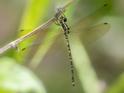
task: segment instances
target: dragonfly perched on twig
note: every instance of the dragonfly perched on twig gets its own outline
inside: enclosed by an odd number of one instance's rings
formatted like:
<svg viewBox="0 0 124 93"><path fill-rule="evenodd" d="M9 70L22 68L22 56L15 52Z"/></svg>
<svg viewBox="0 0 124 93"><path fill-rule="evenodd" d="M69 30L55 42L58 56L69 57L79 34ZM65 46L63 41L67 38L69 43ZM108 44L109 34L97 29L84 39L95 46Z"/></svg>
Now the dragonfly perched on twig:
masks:
<svg viewBox="0 0 124 93"><path fill-rule="evenodd" d="M68 27L65 28L65 26L61 27L65 30L63 31L67 30L67 32L63 32L65 37L66 43L67 45L69 58L70 64L71 70L70 68L72 75L71 73L72 78L71 76L72 80L71 78L73 87L75 85L74 70L73 64L72 61L71 48L70 47L68 35L72 38L73 38L73 34L76 35L74 34L79 34L83 41L84 45L88 45L104 35L104 34L108 32L110 28L110 24L108 23L102 23L97 25L96 25L86 29L86 31L78 32L68 32ZM29 47L33 48L34 46L38 46L44 41L40 42L42 41L38 41L34 42L33 44L31 44L28 46L21 49L23 51ZM62 35L61 33L58 37L59 38L61 38L61 34ZM66 22L65 21L63 25L65 25Z"/></svg>
<svg viewBox="0 0 124 93"><path fill-rule="evenodd" d="M89 43L97 39L98 38L99 38L105 34L105 33L109 31L110 27L110 24L105 22L106 23L102 23L94 26L88 26L83 28L82 25L84 24L82 21L78 23L77 24L76 26L72 26L71 30L76 30L81 31L79 34L82 39L84 44ZM68 25L67 24L67 19L65 15L63 14L59 16L55 16L57 19L57 24L61 26L63 30L65 38L67 45L68 52L70 65L71 69L70 67L72 78L71 76L72 80L72 85L75 86L74 70L74 68L72 58L71 50L69 41L69 37L67 36L72 36L70 35L76 32L72 31L74 32L70 32L70 29ZM91 22L94 17L93 15L88 17L87 16L88 22L90 18L91 20ZM29 46L38 45L41 43L37 41L38 42L35 42L31 45ZM20 50L24 51L26 49L25 47ZM62 11L61 9L57 11ZM85 22L87 21L85 18ZM22 31L24 31L23 29ZM28 45L27 47L29 47ZM77 33L78 35L78 32Z"/></svg>

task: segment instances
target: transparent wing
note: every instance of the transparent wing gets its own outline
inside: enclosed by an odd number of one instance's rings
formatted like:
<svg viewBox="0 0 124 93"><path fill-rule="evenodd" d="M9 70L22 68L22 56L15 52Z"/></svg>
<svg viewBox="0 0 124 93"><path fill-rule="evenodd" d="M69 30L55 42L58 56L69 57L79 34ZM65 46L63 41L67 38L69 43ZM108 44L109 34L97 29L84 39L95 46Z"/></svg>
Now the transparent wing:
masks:
<svg viewBox="0 0 124 93"><path fill-rule="evenodd" d="M73 29L72 27L71 30L73 31L70 32L70 38L73 38L73 35L80 35L78 36L82 38L80 39L82 39L84 44L89 44L102 37L103 36L108 32L110 28L110 24L108 23L102 23L88 28L82 29L80 28L79 30L78 28L76 29L77 28L74 29L75 31L72 30ZM24 50L28 47L32 47L40 45L42 42L41 40L38 40L34 42L31 44L27 44L29 45L21 49L22 50ZM58 38L65 38L63 36L62 29L58 29L62 32L58 35Z"/></svg>
<svg viewBox="0 0 124 93"><path fill-rule="evenodd" d="M80 30L79 36L80 36L83 41L84 44L89 44L95 41L105 35L110 29L110 24L108 23L103 23L96 25L89 28L84 29L83 32L81 29L77 29ZM77 34L78 34L78 33L77 32Z"/></svg>

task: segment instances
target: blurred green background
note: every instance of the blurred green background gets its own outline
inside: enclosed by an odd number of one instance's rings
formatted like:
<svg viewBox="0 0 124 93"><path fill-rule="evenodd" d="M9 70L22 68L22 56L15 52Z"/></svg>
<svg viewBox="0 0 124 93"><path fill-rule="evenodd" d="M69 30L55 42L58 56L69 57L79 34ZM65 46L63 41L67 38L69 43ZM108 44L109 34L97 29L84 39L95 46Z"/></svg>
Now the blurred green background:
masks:
<svg viewBox="0 0 124 93"><path fill-rule="evenodd" d="M34 36L30 38L25 40L18 45L18 49L11 49L0 55L0 93L124 93L124 51L124 43L123 45L124 37L124 4L124 0L74 0L67 8L65 14L68 19L68 24L70 28L71 32L70 37L69 35L75 70L75 81L76 85L74 88L71 84L71 75L68 61L68 52L66 47L66 43L64 38L63 33L60 29L61 27L53 23L47 30L41 32ZM57 8L67 3L70 0L0 0L0 47L1 47L14 40L26 34L34 29L48 20L53 17Z"/></svg>

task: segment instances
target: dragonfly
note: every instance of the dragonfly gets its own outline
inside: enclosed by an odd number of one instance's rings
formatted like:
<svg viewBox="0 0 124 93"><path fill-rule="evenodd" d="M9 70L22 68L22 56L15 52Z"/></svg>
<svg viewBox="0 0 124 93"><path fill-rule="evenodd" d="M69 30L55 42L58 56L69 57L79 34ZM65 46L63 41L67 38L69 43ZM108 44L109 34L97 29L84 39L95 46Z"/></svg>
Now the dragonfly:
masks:
<svg viewBox="0 0 124 93"><path fill-rule="evenodd" d="M69 30L70 30L69 26L67 24L67 20L66 16L62 13L62 15L58 16L56 16L57 22L62 28L63 29L66 42L67 46L68 54L70 65L71 74L72 86L75 86L75 82L74 73L74 69L72 56L70 44L69 40L69 36L68 36L70 32ZM61 9L58 9L58 11L63 12Z"/></svg>
<svg viewBox="0 0 124 93"><path fill-rule="evenodd" d="M88 21L90 24L89 20L91 20L91 24L92 23L94 19L94 15L91 15L86 18L82 21L82 20L76 23L77 25L72 26L72 28L69 27L67 23L68 19L67 18L64 14L63 12L62 15L58 16L56 16L57 21L56 22L57 25L61 26L61 27L63 31L64 36L67 46L67 48L69 60L70 65L71 77L72 86L75 86L75 78L74 73L75 75L74 71L75 73L74 69L72 56L70 44L69 39L69 35L72 36L70 35L74 36L71 34L77 34L75 33L79 34L83 41L84 45L86 45L92 42L93 42L104 35L105 33L109 31L110 27L110 24L106 22L96 25L91 26L87 26L83 27L84 24ZM38 42L35 42L32 44L26 47L31 47L35 45L37 46L42 42L36 41ZM24 48L20 49L23 51L27 49L25 46ZM78 30L78 31L82 31L80 32L74 32ZM61 10L61 9L57 11L59 11L64 12ZM25 29L20 30L23 31L25 31ZM87 23L87 25L91 25L89 24ZM74 31L69 31L72 30ZM60 39L60 34L59 37ZM104 6L106 6L105 4Z"/></svg>

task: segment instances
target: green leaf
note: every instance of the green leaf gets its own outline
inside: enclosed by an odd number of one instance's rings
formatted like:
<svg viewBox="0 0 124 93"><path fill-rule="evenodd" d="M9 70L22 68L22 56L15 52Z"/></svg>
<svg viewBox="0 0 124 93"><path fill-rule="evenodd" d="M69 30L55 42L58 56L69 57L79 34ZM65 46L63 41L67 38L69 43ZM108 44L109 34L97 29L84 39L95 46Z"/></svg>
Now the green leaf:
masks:
<svg viewBox="0 0 124 93"><path fill-rule="evenodd" d="M118 79L109 87L106 93L124 93L124 73L122 73Z"/></svg>
<svg viewBox="0 0 124 93"><path fill-rule="evenodd" d="M74 35L73 38L70 39L71 42L70 42L72 54L73 59L75 68L76 68L77 74L79 78L83 89L84 89L85 93L101 93L99 89L99 84L98 86L99 82L99 79L98 81L96 73L91 64L90 60L86 51L83 45L78 37L79 36Z"/></svg>
<svg viewBox="0 0 124 93"><path fill-rule="evenodd" d="M35 75L30 71L24 67L17 64L13 59L6 57L2 58L0 58L0 70L1 68L0 73L0 93L46 93L45 89L44 88L44 87L39 79L37 79Z"/></svg>
<svg viewBox="0 0 124 93"><path fill-rule="evenodd" d="M19 37L24 35L28 33L41 24L38 24L44 19L45 13L47 9L50 2L49 0L43 0L45 1L41 0L28 0L26 8L23 16L21 22L20 29L22 29L22 32L21 30L18 36L19 36ZM32 37L26 40L21 43L20 44L18 47L20 50L26 46L30 43L34 41L33 40L37 37ZM27 53L27 51L23 52L19 51L21 52L19 52L15 54L17 59L18 59L18 61L22 62L24 60L25 56ZM29 30L24 30L26 29L31 29Z"/></svg>

